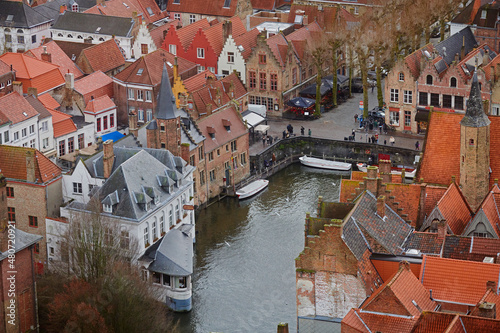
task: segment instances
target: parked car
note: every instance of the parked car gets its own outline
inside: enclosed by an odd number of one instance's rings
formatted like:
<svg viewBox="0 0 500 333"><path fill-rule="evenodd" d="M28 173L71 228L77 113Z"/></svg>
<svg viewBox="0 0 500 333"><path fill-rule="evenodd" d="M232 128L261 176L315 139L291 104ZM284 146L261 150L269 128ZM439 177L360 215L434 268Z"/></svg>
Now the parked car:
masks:
<svg viewBox="0 0 500 333"><path fill-rule="evenodd" d="M360 93L364 91L363 90L362 80L360 77L356 77L352 79L352 92Z"/></svg>
<svg viewBox="0 0 500 333"><path fill-rule="evenodd" d="M368 116L374 120L385 122L385 108L381 107L376 107L374 108L368 112Z"/></svg>

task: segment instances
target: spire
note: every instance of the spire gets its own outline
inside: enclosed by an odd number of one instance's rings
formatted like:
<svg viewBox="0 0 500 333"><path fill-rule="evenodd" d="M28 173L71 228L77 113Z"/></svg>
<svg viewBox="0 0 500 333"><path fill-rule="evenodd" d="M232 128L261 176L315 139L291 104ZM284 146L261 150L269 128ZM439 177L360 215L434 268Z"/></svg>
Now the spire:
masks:
<svg viewBox="0 0 500 333"><path fill-rule="evenodd" d="M177 110L175 102L175 98L173 95L165 63L164 63L161 82L160 90L158 96L156 110L156 119L171 119L176 118L175 111Z"/></svg>
<svg viewBox="0 0 500 333"><path fill-rule="evenodd" d="M461 125L471 127L482 127L490 125L490 121L488 118L483 109L483 105L477 75L477 70L475 70L473 76L470 94L467 102L466 113L460 123Z"/></svg>

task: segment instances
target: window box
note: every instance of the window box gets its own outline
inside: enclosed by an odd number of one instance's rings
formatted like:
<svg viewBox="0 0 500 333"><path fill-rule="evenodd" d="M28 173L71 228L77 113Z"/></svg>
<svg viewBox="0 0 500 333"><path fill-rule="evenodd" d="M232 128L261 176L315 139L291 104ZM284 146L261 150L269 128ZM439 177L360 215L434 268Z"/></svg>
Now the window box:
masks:
<svg viewBox="0 0 500 333"><path fill-rule="evenodd" d="M147 243L145 244L145 248L147 248L151 245L148 243Z"/></svg>
<svg viewBox="0 0 500 333"><path fill-rule="evenodd" d="M189 214L185 213L183 214L183 218L184 218Z"/></svg>
<svg viewBox="0 0 500 333"><path fill-rule="evenodd" d="M163 236L167 233L164 231L162 233L161 231L161 236Z"/></svg>
<svg viewBox="0 0 500 333"><path fill-rule="evenodd" d="M178 219L176 222L176 224L179 224L181 221L181 219Z"/></svg>

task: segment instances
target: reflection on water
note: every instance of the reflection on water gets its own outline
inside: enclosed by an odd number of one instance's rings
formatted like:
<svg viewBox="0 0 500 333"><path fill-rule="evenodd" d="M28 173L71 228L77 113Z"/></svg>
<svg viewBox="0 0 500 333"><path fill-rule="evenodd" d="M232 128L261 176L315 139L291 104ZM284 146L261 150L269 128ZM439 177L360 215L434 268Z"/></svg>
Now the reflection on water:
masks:
<svg viewBox="0 0 500 333"><path fill-rule="evenodd" d="M190 313L175 315L180 321L180 332L222 332L226 333L249 332L275 332L278 322L289 322L290 332L296 331L295 278L294 260L303 249L305 212L315 213L318 196L322 195L326 201L338 200L341 175L346 175L324 170L313 169L296 164L271 177L268 189L253 198L239 202L235 199L229 199L213 205L199 213L196 224L195 270L193 278L193 309Z"/></svg>

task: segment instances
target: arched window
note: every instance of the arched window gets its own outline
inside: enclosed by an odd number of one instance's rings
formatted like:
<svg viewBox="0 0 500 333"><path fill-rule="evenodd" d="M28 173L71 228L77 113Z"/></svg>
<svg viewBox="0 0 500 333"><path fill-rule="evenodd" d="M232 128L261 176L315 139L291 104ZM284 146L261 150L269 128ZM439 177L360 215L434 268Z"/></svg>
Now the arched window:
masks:
<svg viewBox="0 0 500 333"><path fill-rule="evenodd" d="M101 37L100 36L99 41L104 41L104 39L105 38Z"/></svg>
<svg viewBox="0 0 500 333"><path fill-rule="evenodd" d="M4 30L5 36L5 41L7 42L11 42L12 40L12 38L10 32L11 32L9 28L7 28Z"/></svg>
<svg viewBox="0 0 500 333"><path fill-rule="evenodd" d="M25 32L21 29L18 29L17 32L18 34L22 34Z"/></svg>
<svg viewBox="0 0 500 333"><path fill-rule="evenodd" d="M405 73L401 72L399 74L399 81L404 81L404 74Z"/></svg>
<svg viewBox="0 0 500 333"><path fill-rule="evenodd" d="M433 83L433 79L432 75L427 75L426 80L426 84L428 85L432 85Z"/></svg>
<svg viewBox="0 0 500 333"><path fill-rule="evenodd" d="M63 34L62 33L58 33L57 37L58 36L59 37L63 37Z"/></svg>
<svg viewBox="0 0 500 333"><path fill-rule="evenodd" d="M450 81L450 87L457 87L457 79L454 77L452 77Z"/></svg>
<svg viewBox="0 0 500 333"><path fill-rule="evenodd" d="M91 41L94 39L92 38L94 37L90 36L89 35L88 40L92 40Z"/></svg>
<svg viewBox="0 0 500 333"><path fill-rule="evenodd" d="M67 38L73 38L73 37L70 33L69 35L68 33Z"/></svg>
<svg viewBox="0 0 500 333"><path fill-rule="evenodd" d="M470 139L469 141L469 145L472 146L474 145L474 139Z"/></svg>
<svg viewBox="0 0 500 333"><path fill-rule="evenodd" d="M83 39L83 38L80 34L79 36L78 34L77 39Z"/></svg>

